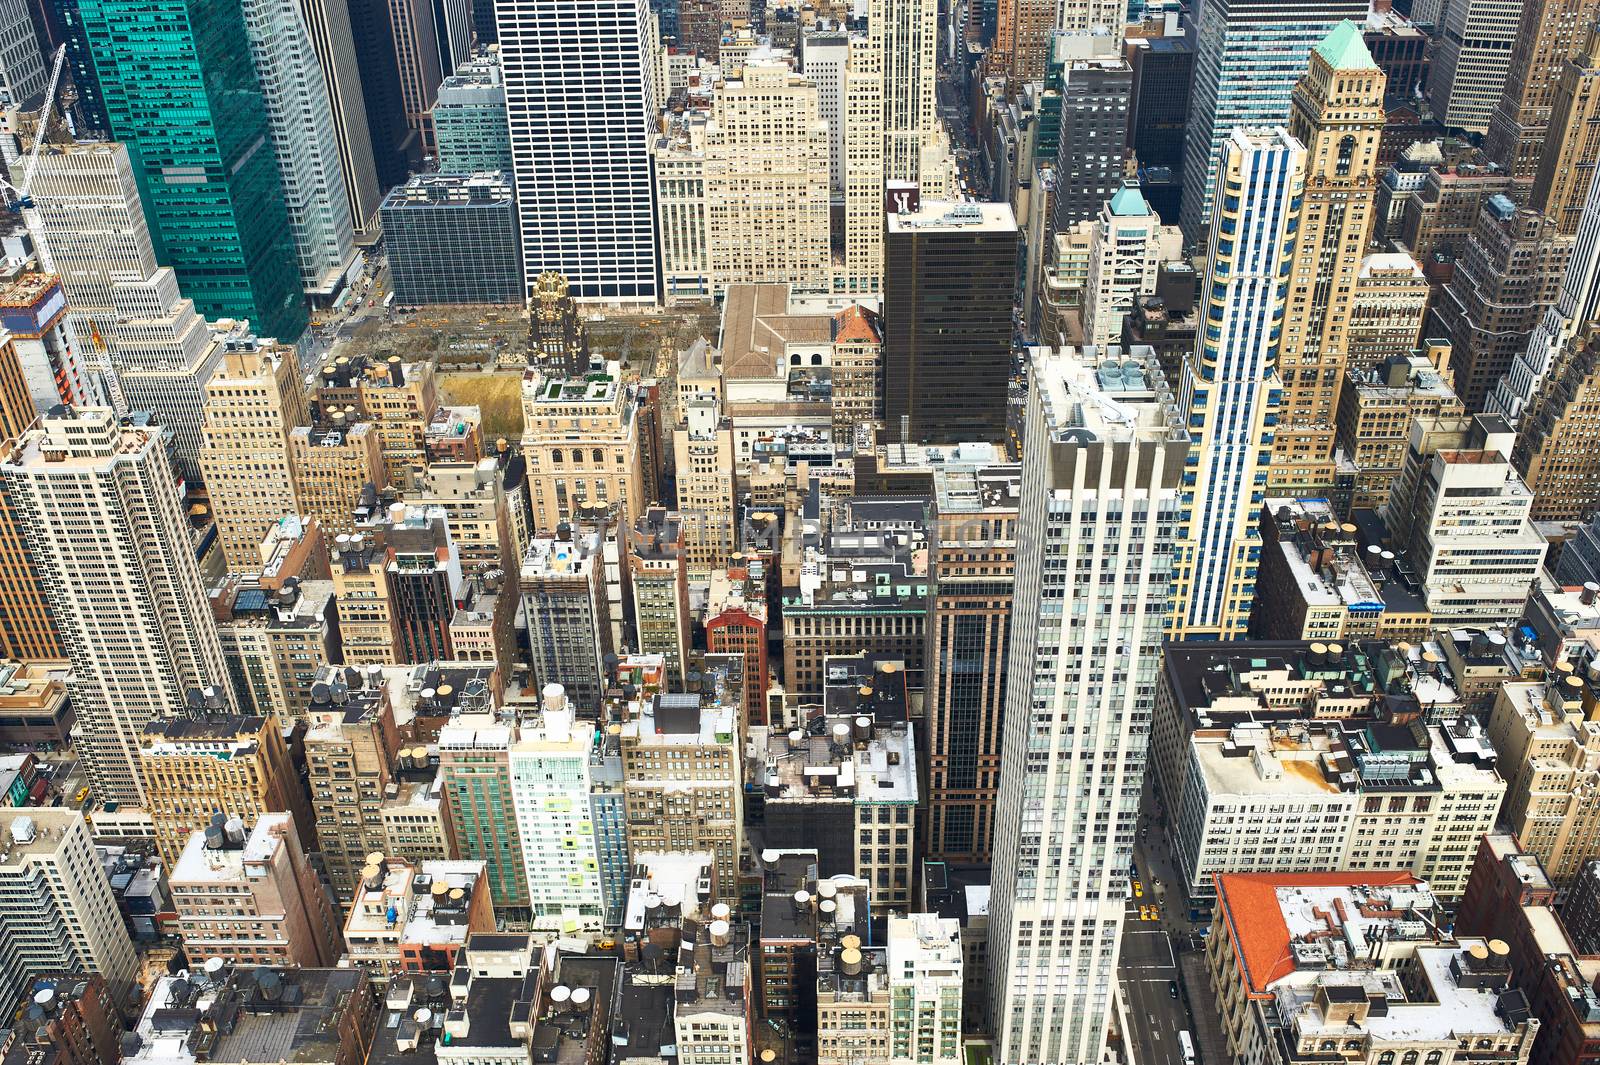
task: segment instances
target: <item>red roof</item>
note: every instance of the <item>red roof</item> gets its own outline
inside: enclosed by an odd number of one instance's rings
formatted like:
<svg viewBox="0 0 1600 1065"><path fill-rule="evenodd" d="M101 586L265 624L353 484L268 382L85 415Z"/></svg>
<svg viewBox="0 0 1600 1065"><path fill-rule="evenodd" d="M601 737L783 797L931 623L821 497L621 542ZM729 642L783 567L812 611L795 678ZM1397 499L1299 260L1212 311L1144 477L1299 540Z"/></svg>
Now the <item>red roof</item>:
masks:
<svg viewBox="0 0 1600 1065"><path fill-rule="evenodd" d="M1248 993L1253 997L1265 997L1271 984L1295 970L1290 948L1290 934L1276 895L1278 887L1308 887L1403 886L1421 884L1419 879L1407 871L1371 871L1340 872L1216 874L1215 879L1218 911L1226 929Z"/></svg>
<svg viewBox="0 0 1600 1065"><path fill-rule="evenodd" d="M878 324L880 319L877 314L856 303L835 314L835 334L834 339L836 343L865 343L874 344L881 343L881 335Z"/></svg>

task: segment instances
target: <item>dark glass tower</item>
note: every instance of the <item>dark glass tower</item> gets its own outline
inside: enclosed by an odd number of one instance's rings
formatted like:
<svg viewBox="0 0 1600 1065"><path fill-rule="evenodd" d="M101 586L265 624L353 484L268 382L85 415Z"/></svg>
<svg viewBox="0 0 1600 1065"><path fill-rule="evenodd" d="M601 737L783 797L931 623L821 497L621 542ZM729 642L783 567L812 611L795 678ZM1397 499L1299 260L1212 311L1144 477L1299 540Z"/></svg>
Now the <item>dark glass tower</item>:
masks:
<svg viewBox="0 0 1600 1065"><path fill-rule="evenodd" d="M260 333L291 343L300 337L307 323L295 248L269 132L264 99L252 63L241 7L235 0L80 0L80 10L104 99L112 138L126 142L160 259L173 268L183 292L207 318L249 318Z"/></svg>

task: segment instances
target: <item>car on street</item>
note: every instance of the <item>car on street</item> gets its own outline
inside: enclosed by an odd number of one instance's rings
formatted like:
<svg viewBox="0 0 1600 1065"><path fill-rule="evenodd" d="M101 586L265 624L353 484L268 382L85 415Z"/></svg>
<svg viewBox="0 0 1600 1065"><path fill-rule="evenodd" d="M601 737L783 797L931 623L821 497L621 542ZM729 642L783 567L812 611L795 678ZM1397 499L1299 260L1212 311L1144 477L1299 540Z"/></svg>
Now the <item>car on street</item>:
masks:
<svg viewBox="0 0 1600 1065"><path fill-rule="evenodd" d="M1169 996L1173 999L1177 999L1179 996L1179 986L1177 980L1171 980L1169 983Z"/></svg>

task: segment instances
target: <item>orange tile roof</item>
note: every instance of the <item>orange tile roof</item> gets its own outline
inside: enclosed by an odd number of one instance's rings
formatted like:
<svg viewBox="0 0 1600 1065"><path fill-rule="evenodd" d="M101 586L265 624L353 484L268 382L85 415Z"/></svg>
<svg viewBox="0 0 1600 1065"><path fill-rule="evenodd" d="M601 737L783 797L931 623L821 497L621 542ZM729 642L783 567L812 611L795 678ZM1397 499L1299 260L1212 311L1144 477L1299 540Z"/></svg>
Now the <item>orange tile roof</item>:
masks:
<svg viewBox="0 0 1600 1065"><path fill-rule="evenodd" d="M834 339L836 343L881 343L881 332L879 326L880 316L858 304L853 304L835 315L835 334Z"/></svg>
<svg viewBox="0 0 1600 1065"><path fill-rule="evenodd" d="M1248 994L1252 997L1265 997L1271 984L1294 971L1289 931L1276 895L1278 887L1305 887L1404 886L1420 884L1420 880L1408 871L1372 871L1340 872L1215 874L1218 913L1224 924Z"/></svg>

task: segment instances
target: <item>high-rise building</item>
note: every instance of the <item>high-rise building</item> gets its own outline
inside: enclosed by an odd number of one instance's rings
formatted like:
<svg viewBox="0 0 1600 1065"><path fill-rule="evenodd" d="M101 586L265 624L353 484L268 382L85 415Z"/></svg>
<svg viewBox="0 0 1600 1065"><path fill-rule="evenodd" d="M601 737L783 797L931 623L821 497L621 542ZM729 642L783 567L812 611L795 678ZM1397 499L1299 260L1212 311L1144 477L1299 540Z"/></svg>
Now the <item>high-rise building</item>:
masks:
<svg viewBox="0 0 1600 1065"><path fill-rule="evenodd" d="M1423 356L1394 355L1374 370L1351 368L1341 393L1335 441L1344 458L1355 467L1351 498L1351 508L1377 508L1388 499L1392 482L1400 472L1412 421L1418 418L1460 417L1466 410L1439 369Z"/></svg>
<svg viewBox="0 0 1600 1065"><path fill-rule="evenodd" d="M844 77L844 218L845 261L843 275L835 281L837 291L862 295L880 292L883 283L885 184L886 176L882 122L885 74L881 50L865 35L851 35Z"/></svg>
<svg viewBox="0 0 1600 1065"><path fill-rule="evenodd" d="M1158 364L1148 350L1128 358L1041 348L1032 352L1017 533L1016 584L1010 648L1001 776L995 816L993 879L1009 888L994 895L990 913L990 982L998 1058L1007 1061L1098 1061L1104 1054L1134 839L1161 648L1189 439Z"/></svg>
<svg viewBox="0 0 1600 1065"><path fill-rule="evenodd" d="M389 20L399 82L399 99L407 127L416 137L424 154L431 155L435 152L431 113L442 78L452 71L443 69L447 44L440 36L434 13L434 0L388 0Z"/></svg>
<svg viewBox="0 0 1600 1065"><path fill-rule="evenodd" d="M1060 135L1054 160L1056 176L1052 226L1057 233L1098 217L1104 204L1118 191L1125 174L1124 157L1133 68L1121 54L1117 35L1057 33L1052 36L1053 70L1059 68Z"/></svg>
<svg viewBox="0 0 1600 1065"><path fill-rule="evenodd" d="M1551 128L1552 111L1564 67L1581 50L1600 13L1600 4L1593 0L1524 0L1510 53L1502 93L1489 120L1484 148L1487 157L1520 179L1531 179L1538 171Z"/></svg>
<svg viewBox="0 0 1600 1065"><path fill-rule="evenodd" d="M196 716L153 719L143 729L138 750L139 769L145 786L145 807L152 820L157 848L169 870L175 867L192 834L205 830L219 811L254 823L263 813L282 812L292 814L306 842L314 848L317 841L307 805L277 718L225 714L214 708L213 689L190 710Z"/></svg>
<svg viewBox="0 0 1600 1065"><path fill-rule="evenodd" d="M1546 309L1555 302L1574 247L1574 238L1561 235L1552 220L1536 211L1518 208L1506 195L1494 195L1484 204L1465 250L1433 308L1428 333L1451 341L1454 387L1469 410L1486 410L1497 384L1522 354Z"/></svg>
<svg viewBox="0 0 1600 1065"><path fill-rule="evenodd" d="M308 419L296 358L291 349L255 342L225 352L222 369L205 384L204 429L205 447L199 459L217 527L219 543L230 571L253 573L260 568L262 539L286 516L299 514L289 451L289 433Z"/></svg>
<svg viewBox="0 0 1600 1065"><path fill-rule="evenodd" d="M520 207L526 290L540 274L553 270L566 276L576 299L614 302L653 302L658 298L655 227L650 155L659 103L653 98L654 24L647 0L584 0L576 10L511 0L495 4L511 135L517 202ZM559 100L567 105L560 114L548 105Z"/></svg>
<svg viewBox="0 0 1600 1065"><path fill-rule="evenodd" d="M509 753L510 783L535 927L567 933L600 930L606 911L589 805L589 763L595 730L592 723L574 721L574 709L560 684L548 683L542 690L539 717L526 714Z"/></svg>
<svg viewBox="0 0 1600 1065"><path fill-rule="evenodd" d="M1084 342L1100 347L1121 342L1125 316L1131 313L1140 297L1155 293L1162 264L1181 258L1181 234L1176 226L1165 226L1135 184L1126 184L1101 205L1091 241L1087 280L1083 303Z"/></svg>
<svg viewBox="0 0 1600 1065"><path fill-rule="evenodd" d="M1431 67L1426 94L1435 116L1445 124L1481 134L1488 131L1492 114L1501 100L1525 4L1500 0L1449 0L1444 10Z"/></svg>
<svg viewBox="0 0 1600 1065"><path fill-rule="evenodd" d="M906 429L911 441L999 441L1006 431L1018 231L1011 209L1005 204L924 201L917 207L889 215L885 240L883 405L885 426L894 440Z"/></svg>
<svg viewBox="0 0 1600 1065"><path fill-rule="evenodd" d="M611 361L604 369L578 374L525 370L522 383L523 453L527 463L529 496L535 529L548 531L576 518L581 504L615 508L623 525L631 525L651 501L645 497L639 455L643 446L635 387L622 379L620 364Z"/></svg>
<svg viewBox="0 0 1600 1065"><path fill-rule="evenodd" d="M677 507L684 524L683 564L690 577L700 582L728 565L736 548L733 426L714 396L698 398L682 408L680 425L673 433L677 492Z"/></svg>
<svg viewBox="0 0 1600 1065"><path fill-rule="evenodd" d="M138 805L144 795L137 754L142 728L152 718L184 714L187 691L218 684L225 707L234 703L221 650L195 558L190 529L158 425L122 427L111 410L69 410L47 417L15 441L2 472L8 497L22 526L73 667L69 688L82 734L76 745L98 799Z"/></svg>
<svg viewBox="0 0 1600 1065"><path fill-rule="evenodd" d="M905 917L890 917L887 926L889 985L893 1023L890 1030L891 1060L924 1062L933 1065L955 1065L962 1060L962 1006L963 976L959 921L927 913L915 913Z"/></svg>
<svg viewBox="0 0 1600 1065"><path fill-rule="evenodd" d="M29 14L29 5L23 0L7 0L0 7L0 100L9 108L31 109L37 105L47 87L47 72L39 41Z"/></svg>
<svg viewBox="0 0 1600 1065"><path fill-rule="evenodd" d="M605 558L599 538L591 534L574 534L569 528L558 531L554 538L536 538L531 542L521 562L520 585L528 629L534 684L562 683L572 703L586 713L598 708L604 683L603 656L611 651L609 615L605 584Z"/></svg>
<svg viewBox="0 0 1600 1065"><path fill-rule="evenodd" d="M493 170L509 176L513 170L509 128L498 50L484 50L462 64L440 84L432 113L433 128L437 144L438 166L441 173L464 174Z"/></svg>
<svg viewBox="0 0 1600 1065"><path fill-rule="evenodd" d="M380 489L388 483L377 428L369 420L347 424L343 411L337 411L324 424L291 428L288 436L290 466L301 513L320 524L328 539L353 532L355 508L367 486Z"/></svg>
<svg viewBox="0 0 1600 1065"><path fill-rule="evenodd" d="M5 810L0 826L6 846L0 853L0 928L10 946L0 965L0 996L16 1000L32 978L49 972L98 973L106 980L116 1001L123 1002L138 990L138 962L109 882L103 873L87 824L77 811L62 808L32 807Z"/></svg>
<svg viewBox="0 0 1600 1065"><path fill-rule="evenodd" d="M496 171L469 174L419 174L389 192L380 210L396 300L408 305L478 303L522 304L525 290L517 207L510 182Z"/></svg>
<svg viewBox="0 0 1600 1065"><path fill-rule="evenodd" d="M934 471L934 516L929 548L928 663L925 709L927 736L924 746L928 808L923 820L926 855L953 862L988 862L992 849L996 793L999 785L1002 721L1006 698L1017 536L1016 525L1022 479L1019 468L1010 464L963 468L954 464Z"/></svg>
<svg viewBox="0 0 1600 1065"><path fill-rule="evenodd" d="M1398 253L1374 253L1363 258L1356 278L1345 335L1345 364L1347 371L1369 372L1376 369L1392 356L1411 352L1419 346L1431 289L1421 266L1409 255Z"/></svg>
<svg viewBox="0 0 1600 1065"><path fill-rule="evenodd" d="M1365 0L1204 0L1198 13L1195 63L1189 115L1184 140L1182 227L1187 245L1200 250L1208 239L1215 204L1218 168L1224 161L1224 149L1235 129L1278 125L1289 115L1292 90L1306 70L1309 53L1342 19L1364 21L1368 6Z"/></svg>
<svg viewBox="0 0 1600 1065"><path fill-rule="evenodd" d="M1131 65L1133 78L1130 99L1129 145L1142 171L1165 169L1173 182L1181 189L1184 160L1185 125L1189 115L1189 102L1195 59L1194 44L1182 35L1150 38L1129 38L1125 43L1124 51ZM1179 213L1174 203L1159 204L1165 221L1176 224Z"/></svg>
<svg viewBox="0 0 1600 1065"><path fill-rule="evenodd" d="M1370 57L1357 24L1346 19L1312 49L1309 69L1292 92L1289 132L1306 150L1306 174L1281 329L1278 372L1283 392L1273 441L1269 485L1310 491L1332 484L1334 424L1347 357L1348 333L1369 231L1377 182L1376 161L1384 119L1385 76Z"/></svg>
<svg viewBox="0 0 1600 1065"><path fill-rule="evenodd" d="M114 138L125 141L162 258L173 268L184 293L207 318L248 318L260 333L289 343L298 340L308 321L296 264L298 257L274 152L257 150L270 141L272 131L264 95L255 71L242 7L205 0L162 0L158 12L125 0L83 0L80 5ZM204 181L171 179L178 173Z"/></svg>
<svg viewBox="0 0 1600 1065"><path fill-rule="evenodd" d="M770 686L768 635L765 584L768 567L764 560L748 556L735 556L726 570L711 573L705 619L707 649L709 653L742 656L744 699L741 727L768 724L767 692Z"/></svg>
<svg viewBox="0 0 1600 1065"><path fill-rule="evenodd" d="M355 261L354 226L328 87L302 15L301 0L249 0L243 5L249 48L265 106L268 128L298 259L301 284L308 298L326 303L338 295Z"/></svg>
<svg viewBox="0 0 1600 1065"><path fill-rule="evenodd" d="M1530 206L1555 219L1560 233L1577 234L1600 157L1600 23L1564 61L1554 90L1550 116L1530 198Z"/></svg>
<svg viewBox="0 0 1600 1065"><path fill-rule="evenodd" d="M487 714L473 713L456 716L439 734L440 780L459 857L486 862L486 874L497 919L527 921L531 915L525 856L512 791L509 754L514 738L514 728Z"/></svg>
<svg viewBox="0 0 1600 1065"><path fill-rule="evenodd" d="M323 967L336 963L341 947L340 924L321 878L309 859L292 817L285 813L269 813L229 819L188 836L179 856L170 861L170 886L184 948L194 957L218 958L238 966L267 965Z"/></svg>
<svg viewBox="0 0 1600 1065"><path fill-rule="evenodd" d="M358 51L370 43L357 40L349 0L300 0L300 10L313 48L322 71L352 225L358 237L374 237L378 207L381 199Z"/></svg>
<svg viewBox="0 0 1600 1065"><path fill-rule="evenodd" d="M819 117L829 124L829 173L830 194L833 199L841 199L844 193L846 72L849 58L849 37L844 29L815 27L802 31L799 40L798 56L800 73L816 88L818 96L817 112Z"/></svg>
<svg viewBox="0 0 1600 1065"><path fill-rule="evenodd" d="M1585 338L1573 338L1550 368L1519 422L1519 433L1511 457L1513 465L1534 496L1530 515L1534 521L1579 523L1600 509L1600 336L1592 332Z"/></svg>
<svg viewBox="0 0 1600 1065"><path fill-rule="evenodd" d="M41 572L32 555L22 514L5 481L0 480L0 568L11 578L0 585L0 654L7 659L28 662L59 660L68 654L51 613ZM36 420L36 410L13 345L0 344L0 439L15 440Z"/></svg>
<svg viewBox="0 0 1600 1065"><path fill-rule="evenodd" d="M883 346L881 315L856 303L834 315L831 400L833 440L843 442L853 440L858 429L879 423L882 402Z"/></svg>
<svg viewBox="0 0 1600 1065"><path fill-rule="evenodd" d="M641 654L659 654L669 675L679 684L683 683L687 670L691 638L684 522L680 515L660 507L650 507L639 520L628 540L627 563L632 591L636 647Z"/></svg>
<svg viewBox="0 0 1600 1065"><path fill-rule="evenodd" d="M829 183L830 131L820 114L818 87L781 62L746 62L739 78L726 80L717 88L704 138L704 192L706 204L706 248L712 291L719 294L733 283L787 282L799 291L826 292L831 284L832 262L829 247Z"/></svg>
<svg viewBox="0 0 1600 1065"><path fill-rule="evenodd" d="M395 768L400 741L390 690L380 667L364 671L341 666L320 666L314 683L312 699L306 710L307 728L302 739L317 842L338 901L354 899L368 856L387 847L381 808Z"/></svg>
<svg viewBox="0 0 1600 1065"><path fill-rule="evenodd" d="M939 198L951 195L945 180L947 146L937 110L938 14L936 0L868 0L868 46L879 51L882 74L882 117L884 180L916 184L928 197Z"/></svg>
<svg viewBox="0 0 1600 1065"><path fill-rule="evenodd" d="M1293 266L1296 226L1305 185L1306 152L1299 142L1280 127L1276 130L1233 130L1224 148L1216 183L1217 210L1210 221L1212 253L1207 269L1206 331L1185 366L1182 399L1195 444L1183 488L1185 521L1180 528L1171 624L1175 634L1242 633L1252 603L1254 559L1259 553L1257 518L1265 490L1281 384L1276 365L1282 338L1278 326L1286 300L1285 280Z"/></svg>
<svg viewBox="0 0 1600 1065"><path fill-rule="evenodd" d="M420 167L423 155L419 134L407 124L401 96L400 78L389 0L345 0L374 164L378 195L405 181L411 172Z"/></svg>

